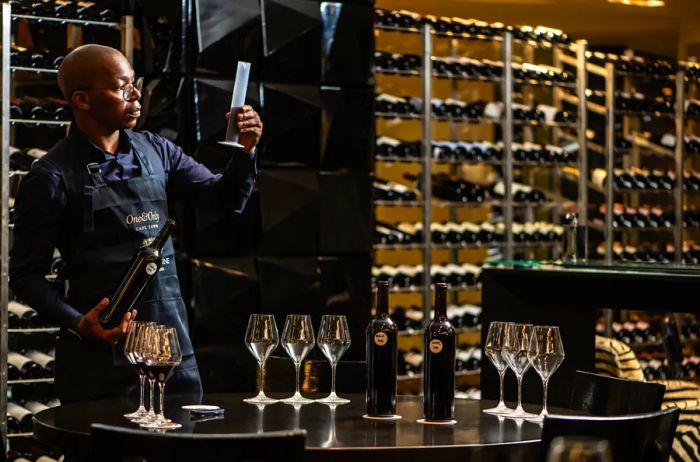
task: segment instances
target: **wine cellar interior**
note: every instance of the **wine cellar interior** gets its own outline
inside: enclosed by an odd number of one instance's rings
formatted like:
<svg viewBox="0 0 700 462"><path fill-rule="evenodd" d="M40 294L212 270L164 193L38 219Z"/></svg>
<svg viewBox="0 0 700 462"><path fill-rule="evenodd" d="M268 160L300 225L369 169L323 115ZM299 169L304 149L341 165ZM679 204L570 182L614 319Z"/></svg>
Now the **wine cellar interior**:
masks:
<svg viewBox="0 0 700 462"><path fill-rule="evenodd" d="M254 193L240 217L221 219L205 206L171 203L171 213L181 224L174 240L178 270L205 392L254 391L255 364L242 343L250 313L288 314L306 312L317 326L322 314L346 314L353 342L343 360L364 361L364 329L373 315L377 281L390 280L390 315L398 327L398 394L420 395L422 391L423 330L430 319L435 283L448 283L447 316L457 331L456 398L481 399L482 339L482 270L499 266L564 260L564 240L573 215L586 232L585 256L589 262L635 269L661 265L679 271L700 266L700 36L695 27L700 10L692 1L672 1L663 9L629 7L612 2L528 0L425 1L359 0L330 4L304 0L245 1L228 4L224 0L132 1L13 0L2 4L2 217L0 251L2 322L0 393L7 418L0 425L10 460L59 460L60 453L32 439L32 416L58 404L53 391L54 338L60 329L11 294L6 277L12 240L14 194L33 163L66 135L72 116L56 85L57 69L66 53L84 43L101 43L120 49L145 81L139 127L168 138L214 172L222 172L228 154L217 145L226 131L225 114L237 60L252 62L247 102L259 112L266 128L257 152L258 174ZM647 380L682 379L700 384L700 319L694 314L676 312L672 304L641 312L634 305L611 311L602 293L594 328L597 334L621 340L632 348ZM64 293L61 256L56 254L47 279ZM317 391L319 384L309 379L305 391ZM323 360L315 350L308 359Z"/></svg>

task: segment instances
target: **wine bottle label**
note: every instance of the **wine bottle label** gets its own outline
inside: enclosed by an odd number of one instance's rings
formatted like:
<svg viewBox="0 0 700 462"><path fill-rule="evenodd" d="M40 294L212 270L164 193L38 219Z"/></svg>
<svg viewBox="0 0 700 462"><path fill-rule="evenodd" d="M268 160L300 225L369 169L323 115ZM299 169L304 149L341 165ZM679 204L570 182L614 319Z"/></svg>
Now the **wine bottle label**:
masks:
<svg viewBox="0 0 700 462"><path fill-rule="evenodd" d="M26 151L27 155L33 158L38 159L44 156L47 152L48 151L37 148L31 148Z"/></svg>
<svg viewBox="0 0 700 462"><path fill-rule="evenodd" d="M386 144L395 147L399 146L401 143L398 139L382 136L377 139L377 145L379 145Z"/></svg>
<svg viewBox="0 0 700 462"><path fill-rule="evenodd" d="M374 339L375 344L379 346L383 346L387 344L388 340L388 336L383 332L379 332L375 334Z"/></svg>
<svg viewBox="0 0 700 462"><path fill-rule="evenodd" d="M435 354L440 353L443 349L443 345L441 341L436 339L430 341L429 346L430 351Z"/></svg>
<svg viewBox="0 0 700 462"><path fill-rule="evenodd" d="M54 357L51 356L39 351L34 350L26 352L26 357L30 359L38 364L44 368L50 365L54 361Z"/></svg>
<svg viewBox="0 0 700 462"><path fill-rule="evenodd" d="M154 262L150 262L146 265L146 269L145 270L148 275L151 276L156 273L156 272L158 269L158 265Z"/></svg>

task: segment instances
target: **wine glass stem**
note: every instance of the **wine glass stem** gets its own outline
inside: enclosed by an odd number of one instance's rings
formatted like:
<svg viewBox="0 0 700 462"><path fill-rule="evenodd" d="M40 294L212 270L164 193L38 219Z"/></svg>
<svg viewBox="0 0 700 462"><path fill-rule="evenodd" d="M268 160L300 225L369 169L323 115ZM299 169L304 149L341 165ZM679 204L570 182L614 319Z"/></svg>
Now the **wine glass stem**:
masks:
<svg viewBox="0 0 700 462"><path fill-rule="evenodd" d="M164 393L165 383L159 381L159 389L160 393L159 400L159 406L160 416L161 416L163 420L165 420L164 411Z"/></svg>
<svg viewBox="0 0 700 462"><path fill-rule="evenodd" d="M139 410L143 410L145 409L144 405L145 385L145 375L141 374L139 374L140 384L140 401Z"/></svg>
<svg viewBox="0 0 700 462"><path fill-rule="evenodd" d="M547 410L547 393L548 379L543 379L543 405L542 412L541 410L542 415L546 415L548 413Z"/></svg>
<svg viewBox="0 0 700 462"><path fill-rule="evenodd" d="M504 399L504 382L505 370L499 372L500 390L499 406L505 406Z"/></svg>
<svg viewBox="0 0 700 462"><path fill-rule="evenodd" d="M258 375L257 386L259 393L257 394L262 395L263 393L263 375L264 361L259 363L258 368Z"/></svg>
<svg viewBox="0 0 700 462"><path fill-rule="evenodd" d="M155 380L149 378L150 394L149 402L150 406L149 410L149 414L155 414L154 405L155 385Z"/></svg>
<svg viewBox="0 0 700 462"><path fill-rule="evenodd" d="M300 363L296 363L295 365L296 373L296 393L294 394L299 395L300 393Z"/></svg>
<svg viewBox="0 0 700 462"><path fill-rule="evenodd" d="M336 384L336 364L334 363L331 364L332 372L332 378L331 395L335 395L336 394L335 390Z"/></svg>
<svg viewBox="0 0 700 462"><path fill-rule="evenodd" d="M517 377L518 385L518 404L517 408L522 410L522 375L518 375Z"/></svg>

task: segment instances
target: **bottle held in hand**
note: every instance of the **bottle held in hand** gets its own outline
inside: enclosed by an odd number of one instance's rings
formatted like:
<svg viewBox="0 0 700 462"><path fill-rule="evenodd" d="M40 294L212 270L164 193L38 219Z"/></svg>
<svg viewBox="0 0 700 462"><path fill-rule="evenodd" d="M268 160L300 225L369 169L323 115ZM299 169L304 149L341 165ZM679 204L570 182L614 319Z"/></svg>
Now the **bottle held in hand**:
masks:
<svg viewBox="0 0 700 462"><path fill-rule="evenodd" d="M100 316L99 320L103 328L111 329L119 325L125 313L133 308L135 304L139 299L143 291L155 276L160 268L162 260L162 252L165 244L175 229L175 222L169 218L152 243L139 249L131 265L114 294L110 299L110 303L106 310Z"/></svg>

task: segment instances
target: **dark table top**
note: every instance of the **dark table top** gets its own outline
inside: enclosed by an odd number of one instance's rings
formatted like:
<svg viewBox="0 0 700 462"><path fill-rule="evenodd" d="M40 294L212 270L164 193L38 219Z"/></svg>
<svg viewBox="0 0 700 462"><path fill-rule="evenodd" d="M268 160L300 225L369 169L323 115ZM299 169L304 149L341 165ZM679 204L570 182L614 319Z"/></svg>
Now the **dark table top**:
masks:
<svg viewBox="0 0 700 462"><path fill-rule="evenodd" d="M241 400L251 395L233 394L213 394L204 396L201 404L214 404L225 408L224 417L207 420L192 420L189 412L181 409L182 404L198 404L185 396L166 396L166 416L184 426L175 432L186 433L238 433L301 429L307 430L306 448L311 460L325 460L332 455L343 453L343 460L371 460L393 454L402 456L402 462L426 456L426 450L432 455L456 459L471 451L506 451L510 454L519 448L532 455L537 452L542 427L535 423L501 418L483 413L482 409L496 406L494 401L456 400L455 412L457 424L448 426L424 425L415 421L423 416L421 397L403 396L398 397L397 413L404 418L396 421L374 421L361 418L365 411L365 396L359 394L347 395L351 403L333 406L319 403L293 406L285 403L275 403L260 407ZM35 417L34 432L38 441L58 447L67 453L82 454L89 450L90 424L95 423L138 428L121 415L135 409L137 403L127 399L115 399L61 406L40 412ZM539 412L539 407L525 407L533 412Z"/></svg>

